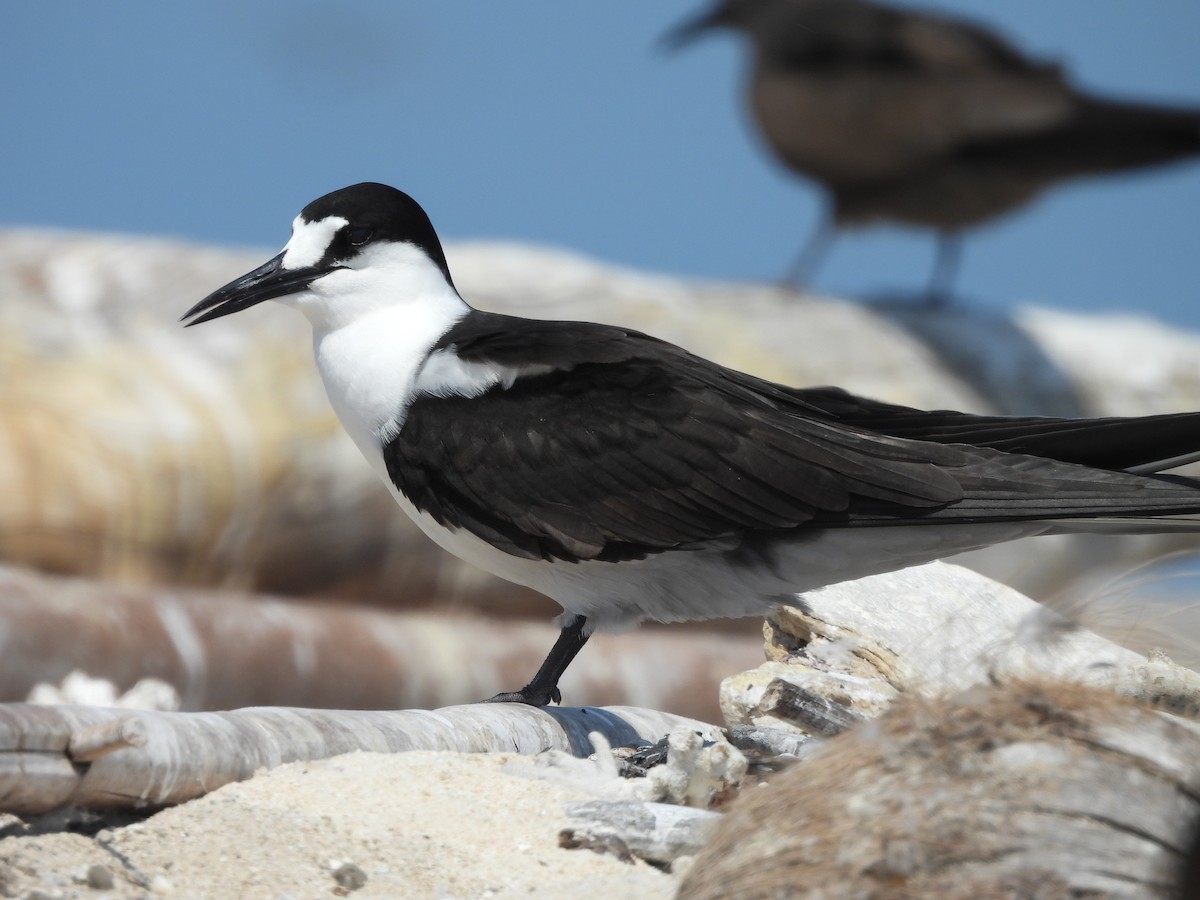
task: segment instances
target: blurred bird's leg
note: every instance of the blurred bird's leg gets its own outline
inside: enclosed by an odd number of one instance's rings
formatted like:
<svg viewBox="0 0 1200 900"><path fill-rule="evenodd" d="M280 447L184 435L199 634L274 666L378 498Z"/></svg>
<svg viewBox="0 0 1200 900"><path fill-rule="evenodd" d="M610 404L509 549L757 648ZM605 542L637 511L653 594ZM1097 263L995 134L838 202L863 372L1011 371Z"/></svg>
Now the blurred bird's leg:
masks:
<svg viewBox="0 0 1200 900"><path fill-rule="evenodd" d="M827 255L835 233L835 225L830 214L826 212L812 235L802 248L784 279L783 285L802 292L810 285L820 265Z"/></svg>
<svg viewBox="0 0 1200 900"><path fill-rule="evenodd" d="M960 265L962 253L962 236L960 232L939 232L934 266L926 294L926 304L931 307L942 307L948 304L953 296L953 288Z"/></svg>

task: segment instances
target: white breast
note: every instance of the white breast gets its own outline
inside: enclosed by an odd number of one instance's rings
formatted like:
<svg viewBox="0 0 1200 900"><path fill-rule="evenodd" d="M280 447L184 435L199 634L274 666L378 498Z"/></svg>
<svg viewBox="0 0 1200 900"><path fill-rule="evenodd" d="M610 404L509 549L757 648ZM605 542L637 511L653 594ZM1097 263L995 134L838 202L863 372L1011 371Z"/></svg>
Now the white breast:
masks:
<svg viewBox="0 0 1200 900"><path fill-rule="evenodd" d="M297 295L284 301L304 312L312 324L315 358L331 404L344 428L404 510L437 544L464 560L508 580L544 590L537 575L547 566L505 554L465 531L443 529L430 516L417 510L392 484L382 456L382 446L399 432L412 399L420 394L475 396L497 383L509 386L521 371L461 361L451 349L431 350L443 335L471 310L441 275L419 267L422 260L402 259L402 247L395 261L419 272L421 279L408 278L408 290L397 290L399 279L393 277L373 292L360 273L348 269L325 277L306 295Z"/></svg>
<svg viewBox="0 0 1200 900"><path fill-rule="evenodd" d="M314 329L314 355L330 402L341 423L366 456L371 450L376 455L385 434L395 434L413 397L414 384L431 346L452 323L415 321L401 309L386 308L361 317L352 323L324 334Z"/></svg>

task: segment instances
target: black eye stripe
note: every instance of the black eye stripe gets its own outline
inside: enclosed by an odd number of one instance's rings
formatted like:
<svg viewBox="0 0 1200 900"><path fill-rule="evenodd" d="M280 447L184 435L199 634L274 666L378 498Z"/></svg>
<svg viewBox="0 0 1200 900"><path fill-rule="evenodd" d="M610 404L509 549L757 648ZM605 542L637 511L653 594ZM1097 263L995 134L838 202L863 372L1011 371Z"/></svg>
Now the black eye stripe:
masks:
<svg viewBox="0 0 1200 900"><path fill-rule="evenodd" d="M360 246L368 242L373 235L373 229L366 227L352 227L347 234L347 238L350 244L356 246Z"/></svg>

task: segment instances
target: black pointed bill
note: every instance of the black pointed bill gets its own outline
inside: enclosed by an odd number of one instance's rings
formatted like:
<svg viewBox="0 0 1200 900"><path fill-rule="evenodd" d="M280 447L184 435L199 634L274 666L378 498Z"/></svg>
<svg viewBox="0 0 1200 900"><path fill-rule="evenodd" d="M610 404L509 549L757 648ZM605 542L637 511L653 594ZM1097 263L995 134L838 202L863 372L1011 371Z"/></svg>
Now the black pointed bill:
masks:
<svg viewBox="0 0 1200 900"><path fill-rule="evenodd" d="M285 254L281 253L263 265L213 292L191 308L180 318L189 326L212 320L250 307L262 302L302 291L318 278L327 273L327 270L309 267L294 269L284 269L281 264Z"/></svg>

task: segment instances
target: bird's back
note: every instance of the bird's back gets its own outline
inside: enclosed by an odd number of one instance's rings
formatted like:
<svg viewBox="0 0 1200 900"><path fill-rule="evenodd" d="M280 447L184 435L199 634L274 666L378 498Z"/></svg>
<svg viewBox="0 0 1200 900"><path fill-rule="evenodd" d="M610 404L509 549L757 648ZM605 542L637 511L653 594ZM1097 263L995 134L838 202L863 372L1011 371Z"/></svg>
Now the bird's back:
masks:
<svg viewBox="0 0 1200 900"><path fill-rule="evenodd" d="M751 104L769 144L788 166L835 187L891 180L953 153L963 143L1048 128L1070 116L1075 98L1057 68L1030 62L996 37L965 23L856 2L813 0L806 2L766 3L752 32L757 51L751 86Z"/></svg>
<svg viewBox="0 0 1200 900"><path fill-rule="evenodd" d="M768 146L787 167L822 183L832 192L836 218L842 225L894 220L953 232L1019 207L1050 186L1070 178L1153 165L1200 153L1200 112L1101 100L1075 90L1057 66L1029 58L989 30L954 18L890 8L857 0L743 0L737 25L749 34L757 51L750 87L750 105Z"/></svg>

